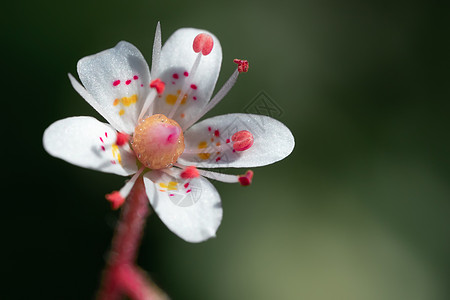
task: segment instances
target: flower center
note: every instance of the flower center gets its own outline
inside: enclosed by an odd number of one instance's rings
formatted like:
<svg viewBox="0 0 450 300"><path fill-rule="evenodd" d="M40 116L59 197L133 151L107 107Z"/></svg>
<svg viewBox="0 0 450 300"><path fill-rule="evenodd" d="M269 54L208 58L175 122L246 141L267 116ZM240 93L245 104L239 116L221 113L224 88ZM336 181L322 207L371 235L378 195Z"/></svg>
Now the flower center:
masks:
<svg viewBox="0 0 450 300"><path fill-rule="evenodd" d="M139 161L147 167L153 169L160 169L170 167L176 162L179 156L183 153L185 146L183 133L181 128L177 122L161 114L155 114L143 120L136 126L132 142L132 147Z"/></svg>

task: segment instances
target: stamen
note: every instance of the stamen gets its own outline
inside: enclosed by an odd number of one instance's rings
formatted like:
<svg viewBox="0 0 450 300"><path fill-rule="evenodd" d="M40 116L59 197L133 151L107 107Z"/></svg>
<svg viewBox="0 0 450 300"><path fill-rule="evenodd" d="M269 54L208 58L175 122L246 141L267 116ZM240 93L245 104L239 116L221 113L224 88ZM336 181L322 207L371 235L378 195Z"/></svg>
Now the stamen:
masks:
<svg viewBox="0 0 450 300"><path fill-rule="evenodd" d="M194 166L188 166L180 173L181 178L186 179L191 179L196 178L200 176L199 173L198 169Z"/></svg>
<svg viewBox="0 0 450 300"><path fill-rule="evenodd" d="M232 136L231 141L233 141L233 149L237 151L244 151L250 148L253 144L254 140L253 136L250 132L246 130L242 130L237 132Z"/></svg>
<svg viewBox="0 0 450 300"><path fill-rule="evenodd" d="M193 44L193 49L195 53L199 53L189 73L189 77L185 81L180 93L174 105L168 115L168 118L173 118L176 111L181 103L181 100L185 97L190 86L195 77L197 70L201 60L202 55L206 56L212 51L214 42L212 37L209 34L203 33L197 35L194 39Z"/></svg>
<svg viewBox="0 0 450 300"><path fill-rule="evenodd" d="M248 72L248 61L244 60L238 60L241 64L238 62L238 67L233 73L227 81L212 99L199 111L198 115L183 127L183 129L187 129L199 120L203 116L219 103L227 94L235 84L238 78L238 75L242 72ZM237 58L233 61L236 62ZM246 65L246 68L242 67Z"/></svg>
<svg viewBox="0 0 450 300"><path fill-rule="evenodd" d="M153 89L149 94L144 104L138 119L138 122L140 122L144 116L150 106L153 102L156 97L157 92L157 94L161 95L164 91L165 87L165 83L158 78L151 82L149 86ZM155 94L155 89L156 91L156 93Z"/></svg>
<svg viewBox="0 0 450 300"><path fill-rule="evenodd" d="M117 135L115 144L118 146L122 146L129 142L129 138L130 136L127 134L122 132L118 132Z"/></svg>
<svg viewBox="0 0 450 300"><path fill-rule="evenodd" d="M240 177L236 175L225 174L211 171L201 170L199 170L200 175L207 178L219 181L226 183L235 183L239 182L238 178Z"/></svg>
<svg viewBox="0 0 450 300"><path fill-rule="evenodd" d="M251 184L254 173L252 170L248 170L245 175L240 175L238 179L241 185L243 186L247 186Z"/></svg>
<svg viewBox="0 0 450 300"><path fill-rule="evenodd" d="M227 183L235 183L239 182L239 177L238 175L234 175L219 173L196 168L196 169L201 176L211 179ZM190 167L188 167L178 163L176 163L175 166L184 169L186 169ZM167 170L162 170L164 171L168 170L166 169Z"/></svg>
<svg viewBox="0 0 450 300"><path fill-rule="evenodd" d="M106 199L111 202L112 208L114 210L118 209L124 202L126 197L127 197L135 183L138 178L145 168L143 165L124 186L120 191L114 191L110 194L105 195Z"/></svg>
<svg viewBox="0 0 450 300"><path fill-rule="evenodd" d="M193 42L193 49L195 53L203 52L201 53L206 56L207 55L212 51L214 42L213 43L213 39L209 34L203 33L201 33L196 36Z"/></svg>
<svg viewBox="0 0 450 300"><path fill-rule="evenodd" d="M151 89L151 90L145 101L138 119L138 123L140 123L144 116L147 112L149 110L150 106L153 102L156 97L157 93L157 90L155 89Z"/></svg>

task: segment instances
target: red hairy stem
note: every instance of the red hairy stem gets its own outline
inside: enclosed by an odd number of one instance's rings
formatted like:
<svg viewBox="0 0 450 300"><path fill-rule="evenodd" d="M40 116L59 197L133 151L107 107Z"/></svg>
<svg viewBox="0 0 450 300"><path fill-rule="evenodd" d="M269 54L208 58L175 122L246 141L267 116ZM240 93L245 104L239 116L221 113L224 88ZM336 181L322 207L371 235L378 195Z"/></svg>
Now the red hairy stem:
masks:
<svg viewBox="0 0 450 300"><path fill-rule="evenodd" d="M145 224L146 218L150 212L149 204L142 177L136 181L136 182L122 207L122 212L113 237L111 251L108 258L107 265L104 271L100 290L97 299L100 300L111 300L120 299L124 294L134 300L161 299L160 291L152 284L148 280L144 272L139 269L135 264L136 259Z"/></svg>

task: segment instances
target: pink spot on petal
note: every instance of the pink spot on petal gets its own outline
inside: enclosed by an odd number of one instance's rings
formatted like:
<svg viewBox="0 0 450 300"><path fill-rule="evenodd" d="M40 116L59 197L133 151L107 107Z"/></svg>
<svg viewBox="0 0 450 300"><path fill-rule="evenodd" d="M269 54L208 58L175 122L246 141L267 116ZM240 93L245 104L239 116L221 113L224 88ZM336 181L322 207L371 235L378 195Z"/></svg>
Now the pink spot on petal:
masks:
<svg viewBox="0 0 450 300"><path fill-rule="evenodd" d="M101 147L102 151L105 151L106 150L104 146L102 145Z"/></svg>
<svg viewBox="0 0 450 300"><path fill-rule="evenodd" d="M189 185L189 181L188 183L185 183L184 186L186 189Z"/></svg>
<svg viewBox="0 0 450 300"><path fill-rule="evenodd" d="M217 138L218 136L219 138L220 134L219 130L215 130L214 134Z"/></svg>
<svg viewBox="0 0 450 300"><path fill-rule="evenodd" d="M211 127L208 127L208 131L211 131L212 130Z"/></svg>
<svg viewBox="0 0 450 300"><path fill-rule="evenodd" d="M139 85L142 87L143 87L143 84Z"/></svg>
<svg viewBox="0 0 450 300"><path fill-rule="evenodd" d="M230 139L228 139L227 138L226 143L230 143Z"/></svg>
<svg viewBox="0 0 450 300"><path fill-rule="evenodd" d="M222 157L217 157L216 160L217 163L221 158Z"/></svg>
<svg viewBox="0 0 450 300"><path fill-rule="evenodd" d="M133 78L134 80L138 80L140 78L136 75L134 75Z"/></svg>
<svg viewBox="0 0 450 300"><path fill-rule="evenodd" d="M112 160L111 159L111 164L115 165L116 163L116 161Z"/></svg>
<svg viewBox="0 0 450 300"><path fill-rule="evenodd" d="M100 141L103 143L104 143L103 139L101 138L103 137L99 137Z"/></svg>
<svg viewBox="0 0 450 300"><path fill-rule="evenodd" d="M186 77L190 76L188 75L190 74L186 71L182 74Z"/></svg>
<svg viewBox="0 0 450 300"><path fill-rule="evenodd" d="M105 137L107 138L108 137L108 133L106 131L105 133Z"/></svg>
<svg viewBox="0 0 450 300"><path fill-rule="evenodd" d="M169 196L173 197L175 195L173 194L169 194Z"/></svg>
<svg viewBox="0 0 450 300"><path fill-rule="evenodd" d="M195 96L194 95L193 100L197 100L197 97Z"/></svg>
<svg viewBox="0 0 450 300"><path fill-rule="evenodd" d="M175 81L172 81L172 84L175 85Z"/></svg>
<svg viewBox="0 0 450 300"><path fill-rule="evenodd" d="M180 76L176 73L175 73L171 76L175 79L178 79L179 77Z"/></svg>
<svg viewBox="0 0 450 300"><path fill-rule="evenodd" d="M197 86L195 84L191 84L191 86L190 87L195 90L197 89Z"/></svg>
<svg viewBox="0 0 450 300"><path fill-rule="evenodd" d="M113 82L113 86L118 86L119 85L121 81L120 80L116 80Z"/></svg>
<svg viewBox="0 0 450 300"><path fill-rule="evenodd" d="M191 189L190 189L185 192L187 193L191 192Z"/></svg>
<svg viewBox="0 0 450 300"><path fill-rule="evenodd" d="M127 85L129 85L131 82L131 80L128 80L124 83Z"/></svg>

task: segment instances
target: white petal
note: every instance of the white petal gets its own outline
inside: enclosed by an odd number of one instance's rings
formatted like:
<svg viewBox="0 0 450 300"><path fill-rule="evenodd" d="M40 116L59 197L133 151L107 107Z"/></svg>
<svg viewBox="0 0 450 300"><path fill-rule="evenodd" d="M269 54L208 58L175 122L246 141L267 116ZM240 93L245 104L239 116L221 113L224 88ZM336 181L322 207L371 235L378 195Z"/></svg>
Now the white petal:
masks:
<svg viewBox="0 0 450 300"><path fill-rule="evenodd" d="M156 98L153 112L168 115L173 107L173 98L177 96L177 91L181 91L185 80L191 80L188 88L186 101L181 104L173 116L173 119L179 123L182 128L190 121L211 98L220 71L222 56L222 51L219 40L212 34L206 31L192 28L184 28L176 31L167 41L162 48L157 77L166 83L164 94ZM198 55L193 50L193 40L199 33L206 33L212 36L214 41L214 45L211 53L206 56L202 56L200 63L193 77L192 74L185 76L185 72L189 73ZM192 83L196 89L190 87Z"/></svg>
<svg viewBox="0 0 450 300"><path fill-rule="evenodd" d="M222 208L219 194L211 183L206 179L202 177L186 180L179 178L179 170L172 168L172 175L159 171L152 171L145 174L144 179L147 195L153 208L160 218L170 230L183 239L189 242L201 242L214 237L222 219Z"/></svg>
<svg viewBox="0 0 450 300"><path fill-rule="evenodd" d="M80 79L89 94L97 101L98 105L101 109L100 114L105 115L105 119L112 119L114 124L118 124L121 128L115 128L124 131L130 135L133 131L139 114L146 97L150 89L149 87L150 77L149 68L144 58L137 48L130 43L122 41L118 43L115 47L90 56L82 58L78 63L77 68Z"/></svg>
<svg viewBox="0 0 450 300"><path fill-rule="evenodd" d="M224 167L256 167L271 164L284 158L292 152L295 143L293 135L285 125L274 119L266 116L250 114L228 114L207 119L189 128L184 134L186 149L177 161L183 165L193 165L199 167L211 168ZM242 130L246 130L253 134L254 142L249 149L242 151L233 151L231 139L233 134Z"/></svg>
<svg viewBox="0 0 450 300"><path fill-rule="evenodd" d="M48 127L44 132L43 141L44 147L48 153L75 165L100 171L126 176L137 172L136 157L122 147L115 145L117 132L109 125L98 121L94 118L90 117L72 117L57 121Z"/></svg>

